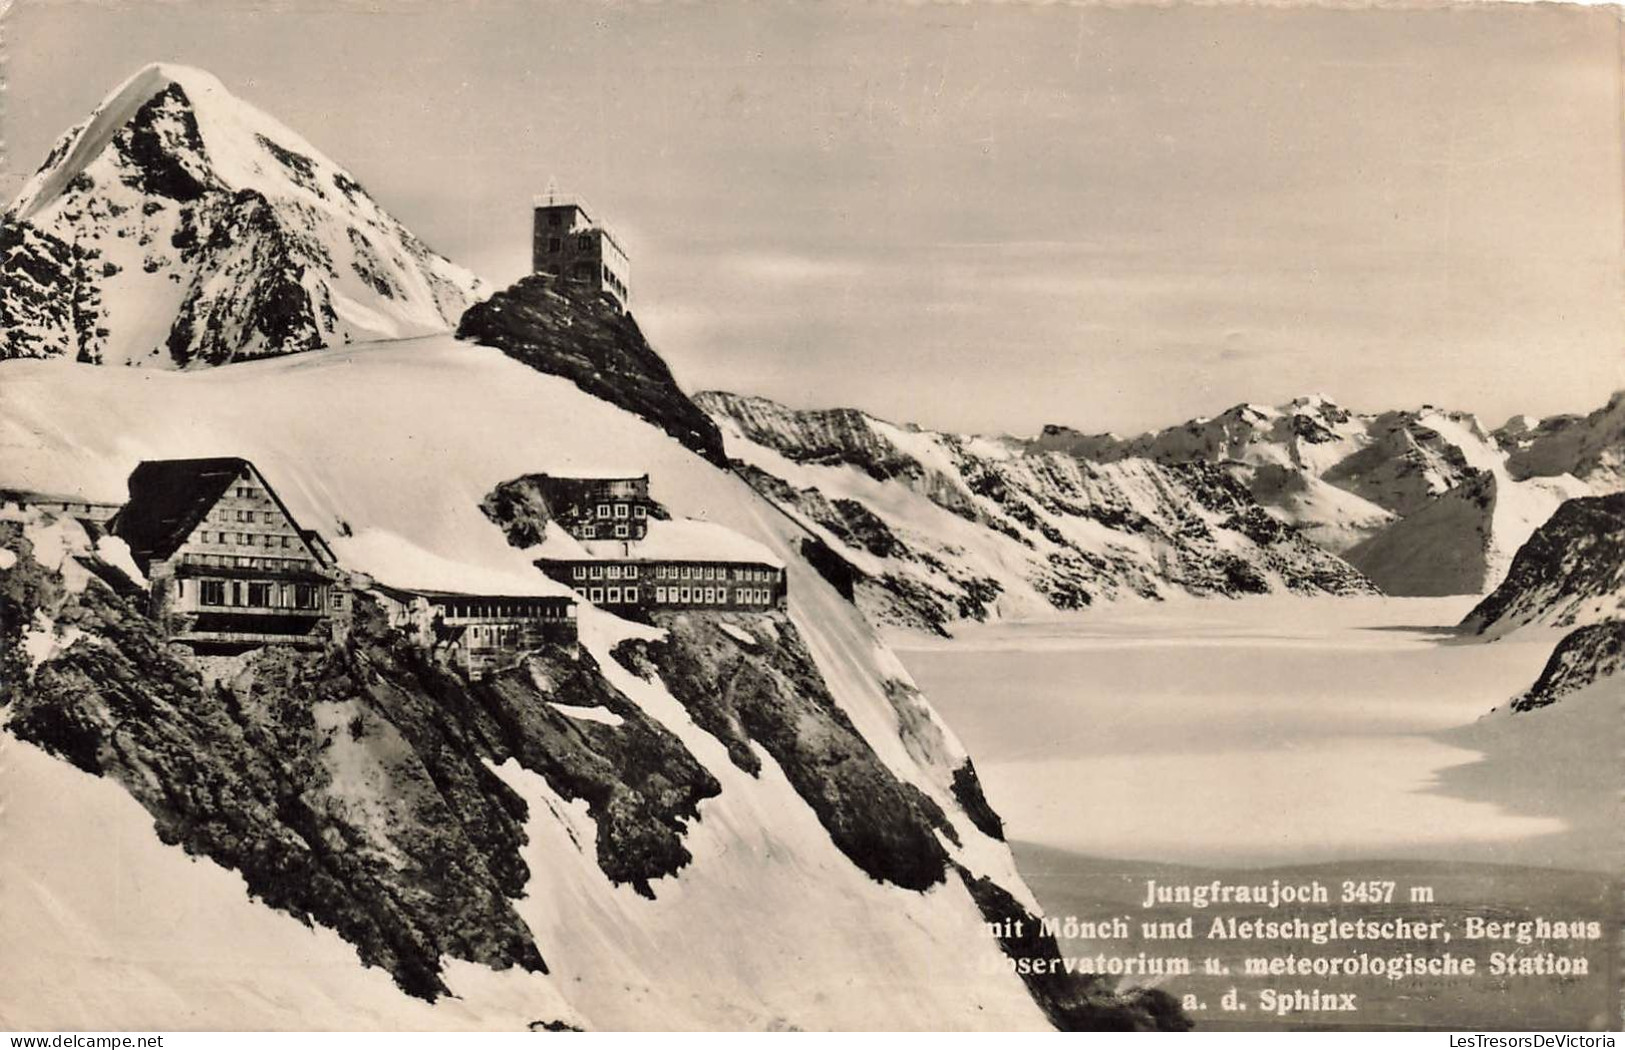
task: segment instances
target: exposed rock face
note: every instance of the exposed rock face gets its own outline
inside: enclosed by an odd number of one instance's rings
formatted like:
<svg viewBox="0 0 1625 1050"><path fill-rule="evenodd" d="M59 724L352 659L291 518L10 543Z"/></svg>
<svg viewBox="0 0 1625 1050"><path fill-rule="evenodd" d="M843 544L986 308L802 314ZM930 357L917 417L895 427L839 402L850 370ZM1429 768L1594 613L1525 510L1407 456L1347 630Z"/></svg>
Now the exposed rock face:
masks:
<svg viewBox="0 0 1625 1050"><path fill-rule="evenodd" d="M632 412L718 465L727 464L716 424L682 392L664 361L648 344L633 318L600 296L541 275L531 275L465 312L457 329L457 337L496 348L537 370L569 379L586 392Z"/></svg>
<svg viewBox="0 0 1625 1050"><path fill-rule="evenodd" d="M549 974L544 929L569 940L571 925L544 928L522 904L557 880L576 886L578 864L654 903L671 889L680 907L702 802L721 800L722 786L679 735L628 694L653 689L723 747L733 766L758 783L768 758L858 877L910 897L962 885L987 922L1032 913L993 879L973 876L951 855L965 834L1001 830L965 759L953 774L953 793L972 820L956 826L937 802L883 761L829 691L798 629L786 614L662 614L663 635L620 642L607 669L586 650L544 649L507 671L474 683L434 662L362 598L349 636L319 653L266 648L235 657L199 657L167 643L141 607L143 596L70 521L8 511L0 520L0 696L9 733L125 789L146 809L161 840L241 874L254 900L342 935L365 964L386 969L403 991L432 1002L448 994L447 961ZM1150 990L1119 994L1099 977L1059 974L1026 984L1045 1017L1065 1028L1178 1028L1189 1026L1167 996ZM909 755L939 764L947 746L939 722L900 679L890 696ZM760 839L793 879L805 877L802 848L767 835ZM539 857L530 840L547 819L560 819L569 836ZM1054 944L1030 937L1001 947L1023 957L1058 957ZM515 789L524 770L547 784L547 794ZM737 921L749 923L755 903L739 899Z"/></svg>
<svg viewBox="0 0 1625 1050"><path fill-rule="evenodd" d="M1292 526L1271 515L1227 471L1204 462L1159 464L1140 457L1091 464L1059 451L1037 451L1013 441L962 437L899 426L851 410L800 412L761 399L708 391L695 399L722 424L737 471L762 494L810 528L822 546L818 563L878 622L946 633L954 622L1073 608L1128 595L1154 597L1172 593L1235 595L1287 590L1302 593L1370 593L1372 585L1346 563L1304 539Z"/></svg>
<svg viewBox="0 0 1625 1050"><path fill-rule="evenodd" d="M1546 477L1568 473L1584 481L1600 494L1625 490L1625 391L1618 391L1610 398L1606 405L1586 416L1560 415L1533 422L1524 417L1516 417L1495 433L1509 452L1508 468L1515 478Z"/></svg>
<svg viewBox="0 0 1625 1050"><path fill-rule="evenodd" d="M1570 632L1560 641L1535 683L1511 703L1514 712L1523 712L1547 706L1594 683L1625 672L1625 620L1614 619L1587 625ZM1625 680L1620 687L1625 690Z"/></svg>
<svg viewBox="0 0 1625 1050"><path fill-rule="evenodd" d="M1346 558L1387 593L1403 596L1420 596L1483 593L1503 578L1521 542L1531 534L1565 498L1564 486L1541 478L1518 484L1499 471L1482 471L1473 474L1390 527L1346 552Z"/></svg>
<svg viewBox="0 0 1625 1050"><path fill-rule="evenodd" d="M427 999L443 994L442 956L546 972L541 953L512 907L531 874L520 858L527 807L488 767L511 758L543 776L564 799L584 799L599 827L596 858L606 875L651 897L650 881L674 873L690 860L681 840L698 802L719 792L717 783L672 736L601 679L590 657L546 650L520 668L475 685L433 664L364 604L350 641L320 654L272 648L210 665L166 644L138 607L93 583L75 594L34 560L15 523L0 522L18 562L0 577L0 621L9 626L0 660L13 672L28 666L17 626L45 618L80 638L30 673L9 673L0 689L12 706L9 730L95 774L117 779L150 811L161 838L242 873L253 893L270 905L336 930L354 945L364 962L389 969L404 990ZM607 712L614 725L572 718L550 706L550 698Z"/></svg>
<svg viewBox="0 0 1625 1050"><path fill-rule="evenodd" d="M1464 435L1474 440L1473 450L1488 448L1492 441L1473 417L1462 413L1413 412L1388 412L1370 421L1368 445L1334 464L1322 474L1325 480L1405 518L1478 473L1469 458L1469 449L1460 438ZM1437 423L1456 423L1459 433L1446 437Z"/></svg>
<svg viewBox="0 0 1625 1050"><path fill-rule="evenodd" d="M49 357L165 368L209 365L371 339L413 336L448 330L481 290L477 278L433 252L374 202L355 179L291 131L230 94L209 73L156 64L140 71L105 100L85 123L67 132L12 205L0 234L9 278L0 284L1 357Z"/></svg>
<svg viewBox="0 0 1625 1050"><path fill-rule="evenodd" d="M762 764L751 747L752 741L767 752L816 814L838 848L871 877L922 891L942 882L948 860L935 837L939 832L956 841L959 836L930 797L893 777L829 695L794 625L781 614L700 614L656 613L654 622L668 633L665 641L624 643L616 655L628 668L646 677L658 676L699 725L724 743L736 767L759 776ZM726 622L759 639L750 647L720 625Z"/></svg>
<svg viewBox="0 0 1625 1050"><path fill-rule="evenodd" d="M580 513L579 485L541 475L531 474L503 482L490 492L481 503L481 510L492 522L502 528L513 546L523 549L544 543L547 523ZM651 499L643 503L650 518L669 521L670 514L657 502Z"/></svg>
<svg viewBox="0 0 1625 1050"><path fill-rule="evenodd" d="M7 215L0 217L0 332L5 332L4 356L34 358L56 357L71 349L76 360L93 364L101 360L108 331L104 326L98 273L92 270L96 255L74 243L69 243Z"/></svg>
<svg viewBox="0 0 1625 1050"><path fill-rule="evenodd" d="M1536 472L1514 465L1541 428L1563 429L1561 421L1514 420L1491 435L1472 415L1433 408L1368 415L1350 412L1319 396L1279 406L1239 405L1211 419L1200 419L1135 438L1083 435L1050 426L1033 444L1101 463L1139 455L1170 463L1215 463L1245 483L1254 498L1321 546L1345 556L1386 592L1403 595L1481 593L1500 582L1515 550L1565 499L1594 492L1595 470L1582 482L1564 472L1584 473L1573 460Z"/></svg>
<svg viewBox="0 0 1625 1050"><path fill-rule="evenodd" d="M1504 581L1469 613L1462 626L1476 633L1498 635L1532 622L1560 627L1592 623L1625 615L1625 493L1608 496L1567 500L1518 552Z"/></svg>

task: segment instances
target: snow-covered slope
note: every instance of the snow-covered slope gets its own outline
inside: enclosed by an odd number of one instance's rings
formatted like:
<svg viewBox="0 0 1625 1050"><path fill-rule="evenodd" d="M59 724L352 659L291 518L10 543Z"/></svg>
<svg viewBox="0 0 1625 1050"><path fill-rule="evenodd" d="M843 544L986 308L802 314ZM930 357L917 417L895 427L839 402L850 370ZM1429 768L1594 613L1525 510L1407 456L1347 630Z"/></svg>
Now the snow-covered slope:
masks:
<svg viewBox="0 0 1625 1050"><path fill-rule="evenodd" d="M1103 1015L1030 989L1004 967L1000 944L983 925L988 915L1037 910L967 779L966 755L858 613L802 557L802 531L738 480L640 419L489 349L435 336L189 373L154 374L38 361L0 361L0 486L121 499L127 474L141 459L230 454L251 458L304 525L387 551L379 536L491 574L535 572L480 508L501 481L534 474L650 473L652 495L674 514L726 525L764 545L789 567L790 619L810 664L792 676L765 664L760 671L822 731L743 739L695 723L706 699L668 690L667 659L750 659L742 634L773 629L768 619L711 633L695 618L651 629L585 607L580 626L590 680L615 706L590 721L567 699L546 722L558 762L586 741L635 730L666 741L672 777L680 767L717 789L700 791L694 817L671 823L688 861L648 884L652 899L605 869L641 859L594 846L649 819L640 807L594 817L597 793L571 798L525 754L495 764L495 773L523 804L523 897L489 902L541 955L501 973L461 962L418 979L465 998L438 1000L449 1022L506 1028L519 1017L600 1027L1024 1028ZM73 847L6 852L6 909L50 899L38 932L91 930L125 881L202 907L232 950L212 948L209 980L229 997L196 1013L203 1027L232 1027L285 1016L255 995L258 967L280 967L268 994L319 999L322 1018L353 1026L417 1025L428 1007L385 989L358 965L335 986L362 988L353 1005L326 990L343 953L324 935L307 949L285 926L270 922L207 861L178 864L155 846L151 822L68 768L33 759L0 763L7 826L66 823L51 791L27 785L45 775L95 803L109 825L88 851ZM389 844L401 805L466 805L464 794L438 796L398 738L410 723L380 724L377 703L434 703L407 695L398 656L376 643L351 655L375 674L311 663L297 674L323 675L316 730L330 734L324 802L385 857L420 843ZM34 954L3 978L40 996L13 1002L10 1027L149 1027L161 1015L144 996L175 987L165 968L200 925L193 921L48 940L60 950ZM40 678L71 704L83 661L140 658L168 668L176 687L145 702L174 705L174 723L147 728L159 738L195 724L225 745L194 674L145 642L118 653L66 622L35 621ZM943 814L929 848L869 858L883 873L903 864L910 877L875 878L835 827L863 834L865 809L885 795ZM479 701L447 679L435 688L462 718L511 695L529 720L563 664L505 681ZM803 778L811 767L832 778L858 770L875 785L831 800ZM108 597L73 613L82 628L125 617ZM388 962L411 946L365 933L353 942ZM307 978L286 971L291 952L310 951L323 962ZM839 760L809 767L792 760L801 744L815 755L839 745ZM126 872L110 851L122 840L139 846L140 864ZM80 992L87 966L120 979ZM30 728L58 726L50 709L32 705ZM281 661L248 665L269 690ZM791 639L759 635L761 652L788 652ZM483 959L505 942L488 940L461 949ZM0 575L33 565L14 551ZM92 672L85 689L105 690L110 676ZM481 936L460 923L445 937ZM488 898L450 897L460 909ZM194 749L163 751L183 763ZM513 726L493 739L523 740Z"/></svg>
<svg viewBox="0 0 1625 1050"><path fill-rule="evenodd" d="M1598 494L1625 491L1625 390L1615 393L1604 406L1586 416L1560 415L1535 422L1518 416L1496 431L1496 436L1509 453L1508 468L1515 478L1546 477L1567 473L1582 479Z"/></svg>
<svg viewBox="0 0 1625 1050"><path fill-rule="evenodd" d="M1593 492L1607 470L1578 455L1540 457L1548 469L1521 468L1507 456L1531 458L1529 434L1553 425L1511 422L1492 435L1472 415L1429 407L1370 415L1350 412L1318 394L1280 406L1238 405L1218 415L1129 439L1083 435L1052 426L1033 442L1034 447L1066 451L1086 461L1105 462L1142 455L1167 463L1205 462L1219 465L1244 482L1256 499L1319 544L1343 555L1388 593L1407 595L1485 592L1500 580L1517 548L1564 499ZM1587 434L1606 434L1608 425L1593 418ZM1587 482L1579 482L1567 472L1587 469ZM1587 447L1606 443L1597 437Z"/></svg>
<svg viewBox="0 0 1625 1050"><path fill-rule="evenodd" d="M1403 596L1424 596L1485 593L1503 579L1519 548L1567 499L1588 493L1586 485L1567 475L1516 482L1498 464L1466 478L1388 528L1344 553L1346 558L1388 593Z"/></svg>
<svg viewBox="0 0 1625 1050"><path fill-rule="evenodd" d="M955 620L1022 617L1128 596L1261 593L1282 590L1347 593L1369 590L1366 580L1267 512L1228 473L1203 463L1167 465L1136 457L1092 464L1060 451L1030 448L1014 440L956 436L892 424L853 410L797 411L764 399L708 391L695 398L721 425L729 454L757 489L819 537L826 555L822 562L877 622L943 631Z"/></svg>
<svg viewBox="0 0 1625 1050"><path fill-rule="evenodd" d="M1526 712L1551 705L1593 686L1613 689L1616 696L1625 694L1625 619L1609 619L1576 628L1561 639L1535 683L1511 702L1511 711Z"/></svg>
<svg viewBox="0 0 1625 1050"><path fill-rule="evenodd" d="M0 285L0 357L61 357L93 362L175 368L293 352L369 339L405 337L449 330L483 290L476 277L430 250L367 195L355 178L285 126L234 96L211 74L182 66L156 63L142 69L109 95L85 122L67 132L11 204L0 241L5 279Z"/></svg>

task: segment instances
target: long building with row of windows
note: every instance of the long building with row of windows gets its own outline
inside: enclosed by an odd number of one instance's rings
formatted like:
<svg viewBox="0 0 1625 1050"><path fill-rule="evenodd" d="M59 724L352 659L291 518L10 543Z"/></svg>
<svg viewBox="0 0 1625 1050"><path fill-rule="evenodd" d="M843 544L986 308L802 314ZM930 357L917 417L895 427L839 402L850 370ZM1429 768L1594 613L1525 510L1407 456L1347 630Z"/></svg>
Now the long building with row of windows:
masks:
<svg viewBox="0 0 1625 1050"><path fill-rule="evenodd" d="M143 461L129 477L129 500L112 515L91 513L128 545L133 561L148 581L151 609L172 637L201 651L238 651L274 643L313 648L349 631L355 590L364 589L386 610L390 623L474 678L546 643L575 641L577 598L616 612L674 609L766 611L782 607L787 597L785 566L767 547L714 523L670 519L649 496L649 477L549 479L544 494L565 528L549 530L537 568L567 589L545 594L547 584L485 579L506 593L408 587L346 568L316 531L303 528L255 465L243 458ZM637 524L637 531L598 539L598 519ZM452 567L453 583L461 580L466 567Z"/></svg>
<svg viewBox="0 0 1625 1050"><path fill-rule="evenodd" d="M406 630L423 646L474 678L547 642L575 642L575 601L568 593L506 595L400 588L345 569L317 532L302 528L258 468L243 458L229 457L142 462L129 477L129 499L107 522L108 531L126 542L136 566L147 577L151 610L172 638L202 652L234 652L274 644L313 649L349 631L354 589L362 586L384 607L392 625Z"/></svg>
<svg viewBox="0 0 1625 1050"><path fill-rule="evenodd" d="M764 546L719 525L693 520L650 520L643 538L637 541L595 540L556 535L543 544L544 556L536 564L552 578L569 585L585 600L610 609L638 608L648 610L669 608L765 611L782 607L787 597L785 565Z"/></svg>

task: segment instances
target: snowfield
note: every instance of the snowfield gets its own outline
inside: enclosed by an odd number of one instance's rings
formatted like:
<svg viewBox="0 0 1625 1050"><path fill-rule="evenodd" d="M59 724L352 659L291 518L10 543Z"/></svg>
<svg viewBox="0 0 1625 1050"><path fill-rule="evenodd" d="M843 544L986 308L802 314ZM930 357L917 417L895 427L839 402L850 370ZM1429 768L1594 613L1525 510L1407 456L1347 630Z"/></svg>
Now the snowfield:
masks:
<svg viewBox="0 0 1625 1050"><path fill-rule="evenodd" d="M337 937L249 902L238 876L158 843L149 816L119 788L9 739L0 766L7 848L0 860L0 914L49 950L6 958L0 977L14 992L8 1028L84 1028L203 1027L520 1027L535 1020L620 1028L1042 1028L1047 1022L1019 979L992 966L1002 957L971 898L955 878L923 894L872 881L845 856L764 751L760 780L745 775L664 689L632 675L608 654L617 641L651 631L584 606L582 642L617 687L681 740L724 785L685 836L695 861L657 886L654 902L610 882L594 861L592 820L515 765L498 770L530 805L528 895L517 904L553 974L543 977L454 965L445 978L458 997L431 1008L396 991L383 971L365 970ZM0 486L123 499L127 474L143 459L237 454L254 461L300 522L381 572L552 586L480 511L480 500L498 483L527 473L650 472L652 496L677 514L741 532L788 566L790 612L835 700L889 769L940 804L964 845L943 844L955 861L1037 909L1005 846L976 829L949 789L965 750L927 707L901 714L885 684L907 675L855 611L800 558L796 529L741 483L635 417L490 350L441 336L177 373L22 360L0 363ZM63 805L86 820L61 821Z"/></svg>
<svg viewBox="0 0 1625 1050"><path fill-rule="evenodd" d="M998 799L1010 838L1091 856L1223 866L1253 866L1358 859L1476 860L1614 871L1621 860L1617 836L1601 833L1618 819L1618 761L1625 682L1616 677L1541 711L1508 716L1504 705L1537 677L1559 633L1532 627L1492 644L1465 642L1451 630L1472 599L1304 598L1268 597L1229 602L1191 600L1104 609L1051 621L980 628L958 640L902 652L918 681L971 747L991 797Z"/></svg>

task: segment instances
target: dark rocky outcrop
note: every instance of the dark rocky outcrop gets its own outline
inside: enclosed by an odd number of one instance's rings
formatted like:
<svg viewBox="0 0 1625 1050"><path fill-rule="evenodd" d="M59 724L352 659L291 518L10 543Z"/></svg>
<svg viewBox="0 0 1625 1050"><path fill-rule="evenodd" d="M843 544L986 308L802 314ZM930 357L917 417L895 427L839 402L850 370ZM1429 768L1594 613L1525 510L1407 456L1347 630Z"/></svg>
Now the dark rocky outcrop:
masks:
<svg viewBox="0 0 1625 1050"><path fill-rule="evenodd" d="M691 858L682 843L684 825L720 787L675 738L604 681L589 657L549 649L505 673L475 684L440 667L386 625L371 604L361 601L350 640L313 654L277 648L202 663L183 648L169 646L139 606L94 582L76 595L33 560L15 522L0 523L0 543L20 556L0 577L0 701L11 704L9 730L89 772L119 781L152 815L160 838L242 874L253 896L306 922L329 926L355 946L363 962L388 969L405 991L430 1000L444 993L442 957L543 971L543 954L512 907L531 875L520 856L528 807L487 765L515 759L567 799L584 799L597 826L597 861L608 876L652 896L651 881L677 872ZM38 611L84 635L30 673L20 636ZM606 709L619 724L581 720L551 708L549 698Z"/></svg>
<svg viewBox="0 0 1625 1050"><path fill-rule="evenodd" d="M1547 706L1594 683L1625 671L1625 620L1612 619L1578 628L1562 637L1534 684L1510 704L1513 711L1524 712Z"/></svg>
<svg viewBox="0 0 1625 1050"><path fill-rule="evenodd" d="M256 190L244 190L185 215L178 237L194 230L193 221L201 222L207 239L197 245L182 239L182 259L200 255L217 267L216 274L241 289L235 297L218 296L203 282L194 283L181 303L168 338L168 351L177 366L229 363L237 357L245 337L271 353L294 353L321 348L334 318L330 302L312 295L305 286L306 272L316 259L328 263L325 250L294 235L279 219L271 203Z"/></svg>
<svg viewBox="0 0 1625 1050"><path fill-rule="evenodd" d="M551 477L547 475L529 474L500 483L481 501L481 510L490 521L502 528L512 546L524 549L544 543L546 525L553 520L569 521L585 514L588 508L584 495L591 487L577 479ZM670 520L670 513L657 501L650 499L641 502L649 517L656 520Z"/></svg>
<svg viewBox="0 0 1625 1050"><path fill-rule="evenodd" d="M480 290L478 279L430 250L373 202L342 169L296 140L278 141L276 127L202 71L155 64L140 71L81 125L62 137L36 178L26 184L6 222L26 231L7 235L15 262L21 246L34 261L27 282L0 281L1 356L72 357L80 361L166 368L219 364L255 357L295 353L365 338L394 338L448 330ZM167 332L145 319L100 310L100 302L133 297L177 314ZM54 286L55 314L34 304L44 286ZM248 146L231 157L210 154L228 140ZM335 309L342 296L360 309Z"/></svg>
<svg viewBox="0 0 1625 1050"><path fill-rule="evenodd" d="M759 398L709 391L695 397L724 427L737 473L765 498L816 533L822 545L808 556L875 623L947 635L958 621L1076 609L1130 595L1157 599L1170 593L1237 596L1272 592L1358 594L1374 592L1372 581L1258 503L1243 472L1199 455L1181 459L1170 445L1166 462L1128 455L1097 464L1057 448L1073 444L1057 429L1040 443L939 433L881 421L856 410L797 410ZM1308 447L1326 444L1349 419L1333 406L1316 401L1314 418L1303 417L1292 440ZM772 472L781 456L811 468L783 478ZM1225 433L1203 433L1195 446L1222 450ZM1237 433L1255 434L1252 411Z"/></svg>
<svg viewBox="0 0 1625 1050"><path fill-rule="evenodd" d="M952 789L955 798L977 828L990 837L1003 842L1004 836L1002 820L987 802L973 763L969 758L953 772Z"/></svg>
<svg viewBox="0 0 1625 1050"><path fill-rule="evenodd" d="M1495 434L1509 453L1507 468L1515 478L1554 476L1567 473L1596 485L1600 491L1617 490L1625 480L1625 389L1613 394L1605 405L1585 416L1561 415L1546 418L1529 427L1520 420L1511 421Z"/></svg>
<svg viewBox="0 0 1625 1050"><path fill-rule="evenodd" d="M1568 500L1520 547L1504 580L1469 613L1461 627L1474 634L1504 630L1535 621L1565 627L1591 619L1618 616L1625 608L1625 493L1602 497L1586 497Z"/></svg>
<svg viewBox="0 0 1625 1050"><path fill-rule="evenodd" d="M640 676L657 677L700 726L723 743L734 764L751 775L760 775L760 760L750 746L753 741L772 757L796 791L815 812L836 846L870 877L917 891L942 882L948 860L935 834L958 835L934 801L890 772L831 696L792 622L781 614L722 614L658 613L654 620L668 632L665 641L623 643L615 657ZM752 634L760 644L749 647L720 626L727 621Z"/></svg>
<svg viewBox="0 0 1625 1050"><path fill-rule="evenodd" d="M664 360L650 347L633 317L595 293L537 273L467 309L457 328L457 337L495 348L537 370L569 379L586 392L637 415L720 467L727 465L721 436L715 423L681 391Z"/></svg>
<svg viewBox="0 0 1625 1050"><path fill-rule="evenodd" d="M179 202L196 201L211 188L205 181L207 169L193 160L204 153L204 145L189 98L181 84L172 83L141 106L120 134L120 145L129 162L122 178L125 184L146 194L163 197Z"/></svg>
<svg viewBox="0 0 1625 1050"><path fill-rule="evenodd" d="M65 241L8 215L0 216L0 358L46 358L70 352L77 362L99 363L107 334L97 274L100 270L97 250Z"/></svg>

